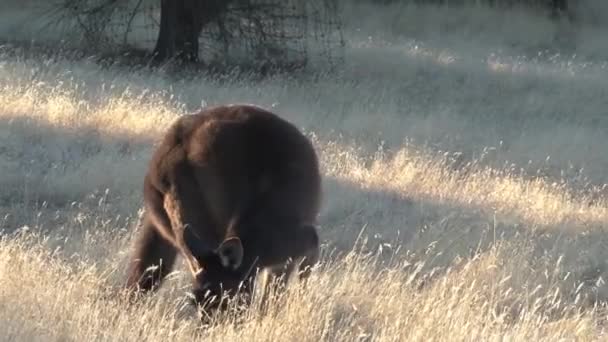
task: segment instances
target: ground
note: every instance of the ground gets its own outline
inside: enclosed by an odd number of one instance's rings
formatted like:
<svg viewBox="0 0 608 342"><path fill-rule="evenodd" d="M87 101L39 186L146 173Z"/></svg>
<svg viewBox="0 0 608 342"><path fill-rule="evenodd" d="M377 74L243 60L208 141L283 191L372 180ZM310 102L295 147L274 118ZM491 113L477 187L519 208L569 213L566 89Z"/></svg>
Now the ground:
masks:
<svg viewBox="0 0 608 342"><path fill-rule="evenodd" d="M528 11L504 12L472 6L459 9L412 7L405 10L353 7L347 9L346 62L344 72L315 78L279 76L268 79L194 77L183 81L162 72L99 66L89 59L68 60L59 55L34 55L26 49L0 48L0 274L0 339L11 341L118 340L123 341L190 340L205 337L215 341L334 341L595 340L605 338L608 259L608 191L607 115L608 57L603 26L549 21ZM178 268L158 294L138 304L128 304L120 292L132 235L140 214L142 177L153 147L169 124L177 117L206 104L248 102L273 109L299 126L314 142L320 156L324 180L324 205L319 220L324 257L306 289L295 283L281 303L273 304L269 313L260 316L256 306L241 315L219 317L210 327L201 327L183 299L190 281L185 267Z"/></svg>

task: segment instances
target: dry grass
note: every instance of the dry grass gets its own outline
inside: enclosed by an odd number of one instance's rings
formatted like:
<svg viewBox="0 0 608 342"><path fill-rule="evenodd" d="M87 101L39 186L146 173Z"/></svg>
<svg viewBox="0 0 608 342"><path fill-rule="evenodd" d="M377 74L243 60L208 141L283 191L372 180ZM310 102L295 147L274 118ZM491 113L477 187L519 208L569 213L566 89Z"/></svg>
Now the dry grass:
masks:
<svg viewBox="0 0 608 342"><path fill-rule="evenodd" d="M608 259L608 198L605 194L607 121L600 115L605 107L606 70L595 65L511 61L509 55L500 57L501 72L476 59L483 47L469 51L465 36L462 50L437 49L400 42L395 45L374 41L350 41L348 72L339 77L328 75L314 81L281 77L260 81L237 79L209 79L175 80L159 71L104 69L86 60L28 58L14 52L0 55L0 225L5 232L0 239L0 339L24 341L178 340L345 341L596 340L605 338ZM181 267L158 293L137 304L128 304L120 293L131 236L141 204L141 178L154 143L173 119L199 107L202 103L251 102L277 110L304 129L313 140L321 158L324 176L325 200L320 219L324 256L307 289L296 284L263 316L256 306L239 316L225 315L208 327L201 327L183 300L189 278ZM535 37L542 40L549 24L544 23Z"/></svg>
<svg viewBox="0 0 608 342"><path fill-rule="evenodd" d="M195 320L185 314L177 294L165 292L134 307L108 295L107 276L115 267L78 263L68 266L61 256L38 244L35 235L11 240L3 240L1 244L2 288L1 300L3 308L0 321L7 340L119 340L123 341L156 340L191 340L195 337L205 337L220 341L248 340L263 341L375 340L388 341L415 340L475 340L479 339L550 340L568 339L591 340L598 336L597 313L594 309L577 315L574 304L564 304L557 293L557 279L535 279L547 287L534 291L518 288L525 282L535 283L533 271L519 271L530 265L529 256L520 246L498 244L482 256L466 262L461 269L451 271L426 288L419 289L408 273L406 263L396 263L381 269L374 257L351 253L340 261L328 262L311 279L311 287L325 289L321 291L306 290L294 285L280 306L276 304L266 316L259 316L254 308L236 322L234 317L225 317L206 330L198 327ZM170 282L169 289L178 290L179 286ZM83 244L82 248L95 248L94 244Z"/></svg>
<svg viewBox="0 0 608 342"><path fill-rule="evenodd" d="M324 240L340 251L348 251L362 226L369 225L361 236L369 236L371 255L357 249L339 258L327 257L308 290L294 287L282 305L274 306L269 316L258 317L254 308L236 326L229 317L202 331L190 315L183 313L180 299L188 284L180 274L161 293L138 306L130 306L117 295L132 228L139 204L138 184L153 141L179 110L159 98L123 93L95 106L78 98L83 95L62 93L59 87L46 92L34 85L23 87L7 85L0 97L3 141L4 187L22 202L16 207L7 200L9 211L4 223L11 229L18 222L28 222L33 227L21 234L5 236L0 245L1 324L9 340L159 340L168 338L187 340L199 335L219 340L429 340L462 340L511 338L517 340L595 339L600 333L601 311L592 304L605 297L601 271L593 273L606 259L602 226L607 220L608 210L602 200L590 206L586 198L572 195L566 184L558 185L542 177L534 180L506 171L500 172L471 162L456 168L450 156L407 144L390 153L380 150L370 155L353 145L312 135L321 156L326 180L326 207L322 217ZM34 170L23 165L25 155L38 153L45 158L31 160ZM72 148L93 139L100 140L87 148ZM107 187L117 193L92 192ZM587 252L597 260L584 259ZM58 164L43 169L46 162Z"/></svg>

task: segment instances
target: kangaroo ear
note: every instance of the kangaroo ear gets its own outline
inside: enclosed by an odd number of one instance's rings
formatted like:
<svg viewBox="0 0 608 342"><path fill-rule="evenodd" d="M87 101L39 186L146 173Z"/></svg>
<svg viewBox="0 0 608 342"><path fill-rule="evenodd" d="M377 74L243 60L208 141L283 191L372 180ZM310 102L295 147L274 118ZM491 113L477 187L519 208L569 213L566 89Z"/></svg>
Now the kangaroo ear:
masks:
<svg viewBox="0 0 608 342"><path fill-rule="evenodd" d="M230 237L223 241L216 251L220 259L221 264L226 268L235 270L242 264L243 258L244 253L243 248L241 241L238 237Z"/></svg>

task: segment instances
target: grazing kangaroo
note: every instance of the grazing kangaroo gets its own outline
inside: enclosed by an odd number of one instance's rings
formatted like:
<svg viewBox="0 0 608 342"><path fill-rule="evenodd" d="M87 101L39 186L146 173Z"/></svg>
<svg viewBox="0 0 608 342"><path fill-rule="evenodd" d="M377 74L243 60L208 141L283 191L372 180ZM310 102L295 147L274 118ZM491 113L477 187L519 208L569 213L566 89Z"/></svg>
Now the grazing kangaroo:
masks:
<svg viewBox="0 0 608 342"><path fill-rule="evenodd" d="M171 126L153 155L144 179L144 218L135 243L129 266L127 284L128 289L144 291L155 290L172 268L178 252L185 258L193 277L193 290L196 302L200 304L205 298L218 297L225 291L234 293L240 285L249 290L248 284L258 269L269 270L272 275L287 278L296 267L300 272L300 280L308 277L311 268L319 259L319 240L315 224L321 202L321 179L317 156L311 142L295 126L271 112L252 105L227 105L206 108L198 113L181 117Z"/></svg>

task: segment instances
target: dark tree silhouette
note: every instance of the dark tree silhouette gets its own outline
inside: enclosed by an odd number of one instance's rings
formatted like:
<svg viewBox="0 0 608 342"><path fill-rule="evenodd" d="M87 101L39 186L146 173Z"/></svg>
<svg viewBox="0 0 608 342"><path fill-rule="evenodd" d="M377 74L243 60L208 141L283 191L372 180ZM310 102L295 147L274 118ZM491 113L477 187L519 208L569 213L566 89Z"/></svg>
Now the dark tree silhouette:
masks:
<svg viewBox="0 0 608 342"><path fill-rule="evenodd" d="M176 61L184 63L200 62L217 67L228 67L237 64L241 67L259 69L293 69L305 66L312 60L316 61L312 55L317 54L331 66L339 65L343 43L337 0L57 0L51 13L58 17L55 21L65 26L69 33L81 35L80 48L94 49L115 56L128 52L130 56L141 56L147 62L152 58L155 62ZM309 50L309 43L315 46Z"/></svg>
<svg viewBox="0 0 608 342"><path fill-rule="evenodd" d="M551 6L554 12L557 13L565 13L568 9L568 1L566 0L551 0Z"/></svg>
<svg viewBox="0 0 608 342"><path fill-rule="evenodd" d="M154 52L155 58L160 61L175 58L183 61L194 62L198 61L199 47L198 39L203 28L226 11L229 5L233 0L161 0L161 13L160 28Z"/></svg>

